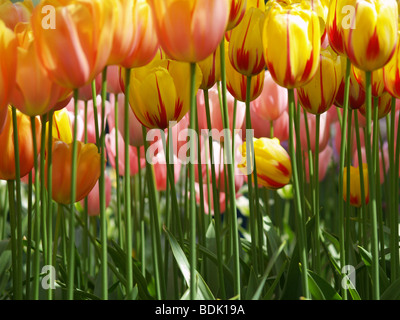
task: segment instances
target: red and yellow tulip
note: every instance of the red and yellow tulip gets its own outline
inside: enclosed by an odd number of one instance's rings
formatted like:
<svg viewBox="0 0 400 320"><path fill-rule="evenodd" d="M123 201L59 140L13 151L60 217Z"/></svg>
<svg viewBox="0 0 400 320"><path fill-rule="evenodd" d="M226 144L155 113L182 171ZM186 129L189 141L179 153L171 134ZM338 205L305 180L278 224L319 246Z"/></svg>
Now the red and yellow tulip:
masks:
<svg viewBox="0 0 400 320"><path fill-rule="evenodd" d="M351 166L350 169L350 205L357 207L361 207L362 203L361 191L360 176L359 168ZM364 186L364 192L366 204L368 204L369 200L369 194L368 171L368 167L366 163L361 164L363 167L362 172L363 170ZM343 171L343 199L347 202L347 178L348 180L347 173L347 167L345 167Z"/></svg>
<svg viewBox="0 0 400 320"><path fill-rule="evenodd" d="M392 98L390 94L386 92L385 92L380 96L378 98L378 118L380 119L386 116L391 110L391 108ZM366 104L364 103L360 108L360 113L364 116L366 116ZM372 113L374 109L374 98L372 98L372 104L371 102L372 109Z"/></svg>
<svg viewBox="0 0 400 320"><path fill-rule="evenodd" d="M398 40L395 52L391 60L384 66L383 71L384 82L386 90L394 97L400 100L400 41ZM400 40L400 30L397 32Z"/></svg>
<svg viewBox="0 0 400 320"><path fill-rule="evenodd" d="M204 60L198 62L198 66L199 66L202 72L202 82L199 88L205 90L212 88L216 82L221 80L220 56L220 47L218 47L217 50Z"/></svg>
<svg viewBox="0 0 400 320"><path fill-rule="evenodd" d="M382 95L385 91L384 79L383 74L383 68L381 68L371 72L371 88L372 96L373 96L377 97ZM352 65L352 71L353 73L355 78L363 90L366 91L366 76L365 72Z"/></svg>
<svg viewBox="0 0 400 320"><path fill-rule="evenodd" d="M230 10L229 19L227 27L227 31L231 30L238 25L243 18L246 10L247 0L231 0Z"/></svg>

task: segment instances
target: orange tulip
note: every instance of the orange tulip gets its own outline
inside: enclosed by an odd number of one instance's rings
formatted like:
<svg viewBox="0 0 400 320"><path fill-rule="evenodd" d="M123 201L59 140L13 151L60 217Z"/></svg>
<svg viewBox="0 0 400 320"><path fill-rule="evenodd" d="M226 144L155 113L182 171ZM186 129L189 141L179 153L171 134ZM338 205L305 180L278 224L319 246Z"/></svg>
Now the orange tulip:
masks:
<svg viewBox="0 0 400 320"><path fill-rule="evenodd" d="M274 80L281 86L291 89L303 86L313 78L318 68L321 43L319 17L306 2L285 5L274 1L270 6L265 23L263 36L264 52L267 66Z"/></svg>
<svg viewBox="0 0 400 320"><path fill-rule="evenodd" d="M65 204L71 204L71 190L72 148L73 144L68 144L59 140L54 140L52 147L52 199L58 203ZM76 186L77 186L75 199L76 203L86 197L93 188L100 176L100 155L95 144L85 144L79 141L77 143L77 165ZM45 176L46 178L46 188L47 186L47 164L46 166Z"/></svg>
<svg viewBox="0 0 400 320"><path fill-rule="evenodd" d="M51 79L63 86L74 89L81 87L94 79L104 68L108 61L112 45L113 18L113 1L91 0L61 0L55 1L43 0L34 9L31 20L38 55L44 67L48 72ZM51 25L43 27L44 19L42 8L47 5L51 5L54 9L54 17L49 16L49 20L54 20L54 30Z"/></svg>
<svg viewBox="0 0 400 320"><path fill-rule="evenodd" d="M132 68L144 66L150 62L155 56L159 47L159 44L155 28L155 24L153 18L149 4L144 0L136 0L136 24L135 41L131 49L125 58L120 64L125 68Z"/></svg>
<svg viewBox="0 0 400 320"><path fill-rule="evenodd" d="M16 84L15 88L11 97L11 101L14 107L18 108L20 111L29 116L33 116L42 115L53 109L58 102L64 99L71 94L71 90L62 87L49 79L47 71L43 67L37 55L34 45L34 41L32 31L29 24L19 23L15 29L19 43L17 57Z"/></svg>
<svg viewBox="0 0 400 320"><path fill-rule="evenodd" d="M344 30L345 42L345 48L347 56L355 66L364 71L373 71L384 67L389 61L394 53L397 41L398 25L398 6L396 0L376 0L372 1L362 0L351 0L348 4L354 6L355 10L352 25L348 28Z"/></svg>
<svg viewBox="0 0 400 320"><path fill-rule="evenodd" d="M2 0L0 3L0 19L4 22L6 26L12 30L14 30L15 26L20 22L28 22L30 18L31 14L33 10L33 5L32 0L26 0L23 2L12 3L11 1L7 0Z"/></svg>
<svg viewBox="0 0 400 320"><path fill-rule="evenodd" d="M253 76L258 74L265 69L265 62L263 52L262 35L265 18L265 13L259 9L252 7L246 13L243 19L237 27L232 30L232 32L229 44L229 58L231 63L235 70L247 76Z"/></svg>
<svg viewBox="0 0 400 320"><path fill-rule="evenodd" d="M35 118L36 130L36 141L38 148L38 154L34 155L33 149L31 123L31 119L17 110L18 145L20 168L20 177L23 177L31 171L34 165L34 157L37 157L40 151L41 141L40 142L41 123L39 117ZM0 180L11 180L16 179L15 164L14 132L13 128L12 111L11 107L7 107L7 115L3 131L0 135L0 146L1 150L0 163Z"/></svg>
<svg viewBox="0 0 400 320"><path fill-rule="evenodd" d="M152 10L159 41L161 46L168 56L176 60L188 62L197 62L205 59L214 52L220 43L224 35L228 23L230 11L230 0L189 0L185 1L179 0L148 0Z"/></svg>
<svg viewBox="0 0 400 320"><path fill-rule="evenodd" d="M339 89L342 69L341 68L340 58L329 48L321 50L320 63L316 75L304 86L297 88L297 92L299 100L303 108L308 112L315 114L320 114L326 112L331 107Z"/></svg>
<svg viewBox="0 0 400 320"><path fill-rule="evenodd" d="M238 25L243 18L245 13L246 9L247 0L231 0L229 19L227 27L227 31L231 30L232 29Z"/></svg>
<svg viewBox="0 0 400 320"><path fill-rule="evenodd" d="M5 26L4 22L0 20L0 55L3 62L4 63L0 63L0 129L2 128L6 116L7 110L7 106L10 100L10 97L15 85L16 77L16 73L17 61L16 57L17 53L17 42L14 33L9 29Z"/></svg>

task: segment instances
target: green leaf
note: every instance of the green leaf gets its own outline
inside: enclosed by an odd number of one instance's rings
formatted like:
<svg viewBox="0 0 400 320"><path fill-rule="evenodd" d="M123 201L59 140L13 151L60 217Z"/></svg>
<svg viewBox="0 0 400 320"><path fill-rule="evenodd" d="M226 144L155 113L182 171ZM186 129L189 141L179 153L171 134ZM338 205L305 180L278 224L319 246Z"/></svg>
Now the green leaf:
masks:
<svg viewBox="0 0 400 320"><path fill-rule="evenodd" d="M360 246L358 246L359 250L359 252L364 263L367 268L368 272L371 273L372 259L372 254ZM385 272L379 264L379 277L381 289L382 291L387 290L385 289L389 287L389 281L387 276Z"/></svg>
<svg viewBox="0 0 400 320"><path fill-rule="evenodd" d="M398 279L392 283L382 294L381 296L381 300L399 300L400 298L400 279Z"/></svg>
<svg viewBox="0 0 400 320"><path fill-rule="evenodd" d="M307 271L308 275L308 281L311 294L313 295L315 299L322 300L342 300L341 296L336 292L328 282L315 273L310 270Z"/></svg>

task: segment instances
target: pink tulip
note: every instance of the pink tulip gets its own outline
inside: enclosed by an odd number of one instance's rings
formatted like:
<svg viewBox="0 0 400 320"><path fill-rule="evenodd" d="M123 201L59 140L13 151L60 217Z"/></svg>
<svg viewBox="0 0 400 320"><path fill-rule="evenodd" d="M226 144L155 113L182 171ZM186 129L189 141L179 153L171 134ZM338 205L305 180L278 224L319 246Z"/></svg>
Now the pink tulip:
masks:
<svg viewBox="0 0 400 320"><path fill-rule="evenodd" d="M215 86L209 90L209 102L211 123L211 127L213 130L213 139L220 141L224 141L223 132L224 126L223 126L219 96L218 90L216 86ZM245 113L246 109L244 102L237 101L236 114L236 121L234 126L233 121L234 107L235 99L231 94L227 93L228 116L229 118L229 127L232 133L232 128L237 129L241 128L245 118ZM200 91L197 95L197 108L199 123L199 130L208 130L204 97L203 91Z"/></svg>
<svg viewBox="0 0 400 320"><path fill-rule="evenodd" d="M105 141L106 145L106 149L111 166L115 169L116 165L115 159L116 155L115 134L116 134L115 129L112 129L110 133L106 134ZM123 138L118 131L118 167L120 176L125 176L125 144ZM132 176L138 173L138 160L136 147L129 146L130 170L130 175ZM145 168L144 148L141 148L141 156L140 163L142 168Z"/></svg>
<svg viewBox="0 0 400 320"><path fill-rule="evenodd" d="M89 83L79 89L78 94L78 99L84 101L92 100L93 99L92 86L92 82L89 82ZM100 94L102 82L102 74L100 73L95 79L96 97L99 93Z"/></svg>
<svg viewBox="0 0 400 320"><path fill-rule="evenodd" d="M330 136L330 123L328 118L326 112L320 115L320 121L319 144L319 151L322 152L328 144ZM316 124L316 116L307 112L307 118L309 135L310 139L310 148L313 153L315 150L315 146ZM308 150L308 146L307 135L303 110L301 109L302 113L300 119L300 138L301 146L302 150Z"/></svg>
<svg viewBox="0 0 400 320"><path fill-rule="evenodd" d="M142 125L136 117L133 112L129 106L129 144L132 146L141 146L144 144L142 130ZM118 129L123 137L125 137L125 128L124 124L125 114L125 109L124 105L125 101L125 96L122 94L118 94ZM110 130L115 128L115 96L111 94L110 99L110 111L108 114L108 122Z"/></svg>
<svg viewBox="0 0 400 320"><path fill-rule="evenodd" d="M318 166L319 170L318 171L318 175L319 181L322 181L325 177L327 170L332 159L333 153L333 149L328 145L324 150L319 153L319 159ZM308 182L310 181L309 176L309 166L308 153L305 153L305 163L306 181Z"/></svg>
<svg viewBox="0 0 400 320"><path fill-rule="evenodd" d="M265 72L264 85L263 90L260 96L251 102L251 106L254 112L261 118L268 121L276 120L282 115L284 111L288 109L288 93L286 88L281 87L273 80L269 71Z"/></svg>
<svg viewBox="0 0 400 320"><path fill-rule="evenodd" d="M88 212L87 212L89 216L96 216L100 214L100 205L99 184L99 179L96 183L96 184L92 190L90 192L87 197L88 199ZM106 209L109 205L111 200L111 194L112 190L111 181L110 177L105 172L105 191ZM82 201L80 202L82 207L84 206L84 200L80 200Z"/></svg>
<svg viewBox="0 0 400 320"><path fill-rule="evenodd" d="M114 94L118 94L122 93L122 90L120 82L120 67L116 65L112 65L107 67L107 91L110 93Z"/></svg>
<svg viewBox="0 0 400 320"><path fill-rule="evenodd" d="M164 150L162 150L156 154L153 158L151 162L153 164L156 183L157 190L160 191L165 191L167 186L166 187L167 181L167 168L165 154ZM174 155L173 166L174 164L174 183L176 184L179 179L181 167L181 163L178 158Z"/></svg>

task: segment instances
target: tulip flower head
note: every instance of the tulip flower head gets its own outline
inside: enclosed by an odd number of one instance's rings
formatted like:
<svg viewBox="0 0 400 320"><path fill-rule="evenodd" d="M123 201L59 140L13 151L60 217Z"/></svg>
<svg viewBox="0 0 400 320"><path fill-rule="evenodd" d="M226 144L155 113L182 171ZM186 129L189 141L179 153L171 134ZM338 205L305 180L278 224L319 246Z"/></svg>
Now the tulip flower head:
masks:
<svg viewBox="0 0 400 320"><path fill-rule="evenodd" d="M386 116L391 110L391 106L392 98L390 94L385 92L381 96L377 98L378 100L378 118L380 119ZM362 115L366 117L366 104L363 104L360 108L359 110ZM374 111L374 98L372 98L371 106L372 108L372 114Z"/></svg>
<svg viewBox="0 0 400 320"><path fill-rule="evenodd" d="M238 25L243 18L246 11L247 0L231 0L229 19L227 27L227 31L231 30Z"/></svg>
<svg viewBox="0 0 400 320"><path fill-rule="evenodd" d="M345 48L345 44L344 29L350 27L352 16L346 8L349 4L348 5L349 0L332 0L330 2L326 26L329 42L331 47L337 54L342 55L346 55Z"/></svg>
<svg viewBox="0 0 400 320"><path fill-rule="evenodd" d="M152 10L156 26L157 35L161 46L168 56L175 60L189 62L197 62L205 59L214 52L220 43L225 33L228 24L230 12L230 0L189 0L185 1L179 0L148 0Z"/></svg>
<svg viewBox="0 0 400 320"><path fill-rule="evenodd" d="M313 78L318 68L321 44L320 35L319 17L306 2L296 3L288 5L282 5L276 2L273 2L268 12L264 26L263 39L265 60L268 68L275 82L284 87L291 89L303 86Z"/></svg>
<svg viewBox="0 0 400 320"><path fill-rule="evenodd" d="M384 79L383 74L383 68L381 68L371 72L371 84L372 96L378 97L382 95L385 91ZM366 91L366 76L365 72L352 65L352 71L354 75L355 78L363 90Z"/></svg>
<svg viewBox="0 0 400 320"><path fill-rule="evenodd" d="M347 56L356 67L364 71L373 71L384 67L392 57L394 53L398 36L398 6L396 0L351 0L348 4L354 6L354 15L351 27L344 30L345 42L345 48Z"/></svg>
<svg viewBox="0 0 400 320"><path fill-rule="evenodd" d="M361 207L362 203L361 194L361 190L360 177L359 168L351 166L350 169L350 205L357 207ZM369 193L368 172L368 168L366 163L361 164L363 168L364 188L365 201L367 205L369 201ZM347 178L348 180L347 171L347 167L345 167L343 171L343 199L347 202Z"/></svg>
<svg viewBox="0 0 400 320"><path fill-rule="evenodd" d="M33 9L33 5L32 0L26 0L23 2L19 2L13 3L9 0L0 0L0 20L2 20L9 29L14 30L15 26L20 22L28 22L30 18Z"/></svg>
<svg viewBox="0 0 400 320"><path fill-rule="evenodd" d="M254 157L257 169L257 178L259 184L269 189L277 189L281 188L289 183L291 178L292 170L290 157L284 148L280 144L279 140L276 138L271 139L267 138L253 138L254 148ZM246 143L243 143L241 148L243 163L239 164L238 167L246 170Z"/></svg>
<svg viewBox="0 0 400 320"><path fill-rule="evenodd" d="M221 80L220 56L220 47L218 47L217 50L204 60L197 63L200 68L203 76L201 86L200 84L200 89L206 90L212 88L216 82Z"/></svg>
<svg viewBox="0 0 400 320"><path fill-rule="evenodd" d="M297 91L300 102L303 108L308 112L315 114L320 114L326 112L332 105L339 89L341 77L341 65L340 58L330 49L329 48L321 50L319 67L316 74L309 83L303 86L298 88Z"/></svg>
<svg viewBox="0 0 400 320"><path fill-rule="evenodd" d="M400 99L400 40L398 39L395 52L392 58L384 67L383 72L385 88L393 97ZM400 28L398 34L399 39L400 39Z"/></svg>

